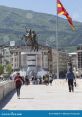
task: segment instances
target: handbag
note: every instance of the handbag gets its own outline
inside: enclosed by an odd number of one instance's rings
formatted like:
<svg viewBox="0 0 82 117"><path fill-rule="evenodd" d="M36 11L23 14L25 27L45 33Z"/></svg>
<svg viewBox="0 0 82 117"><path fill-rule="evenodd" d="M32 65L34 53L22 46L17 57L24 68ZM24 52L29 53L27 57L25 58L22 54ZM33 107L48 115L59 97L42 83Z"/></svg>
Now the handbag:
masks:
<svg viewBox="0 0 82 117"><path fill-rule="evenodd" d="M76 85L76 80L74 80L74 85L76 88L77 83Z"/></svg>

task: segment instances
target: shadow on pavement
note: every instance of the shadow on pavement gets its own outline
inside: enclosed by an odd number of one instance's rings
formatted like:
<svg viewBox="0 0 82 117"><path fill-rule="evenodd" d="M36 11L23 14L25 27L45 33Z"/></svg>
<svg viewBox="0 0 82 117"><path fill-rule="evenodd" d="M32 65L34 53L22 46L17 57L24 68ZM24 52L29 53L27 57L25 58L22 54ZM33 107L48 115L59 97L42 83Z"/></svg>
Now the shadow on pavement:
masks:
<svg viewBox="0 0 82 117"><path fill-rule="evenodd" d="M76 93L82 93L82 91L73 91Z"/></svg>
<svg viewBox="0 0 82 117"><path fill-rule="evenodd" d="M33 100L35 98L19 98L22 99L32 99Z"/></svg>
<svg viewBox="0 0 82 117"><path fill-rule="evenodd" d="M14 94L16 91L15 90L11 92L4 97L5 98L1 100L0 103L0 110L2 110L5 106L12 98Z"/></svg>

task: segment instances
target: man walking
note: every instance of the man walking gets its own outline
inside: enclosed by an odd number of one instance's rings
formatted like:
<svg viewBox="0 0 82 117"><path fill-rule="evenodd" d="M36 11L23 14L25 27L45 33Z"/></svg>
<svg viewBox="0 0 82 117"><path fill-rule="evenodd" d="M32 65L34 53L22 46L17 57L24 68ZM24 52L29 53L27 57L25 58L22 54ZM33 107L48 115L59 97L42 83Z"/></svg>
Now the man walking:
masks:
<svg viewBox="0 0 82 117"><path fill-rule="evenodd" d="M70 91L74 92L74 85L73 85L75 77L73 71L72 72L72 68L71 66L67 72L67 77L65 78L69 80L68 81L69 92L72 92Z"/></svg>
<svg viewBox="0 0 82 117"><path fill-rule="evenodd" d="M20 99L20 90L23 83L24 85L24 80L23 79L20 75L20 73L17 73L17 74L14 80L15 80L15 83L17 94L18 99Z"/></svg>

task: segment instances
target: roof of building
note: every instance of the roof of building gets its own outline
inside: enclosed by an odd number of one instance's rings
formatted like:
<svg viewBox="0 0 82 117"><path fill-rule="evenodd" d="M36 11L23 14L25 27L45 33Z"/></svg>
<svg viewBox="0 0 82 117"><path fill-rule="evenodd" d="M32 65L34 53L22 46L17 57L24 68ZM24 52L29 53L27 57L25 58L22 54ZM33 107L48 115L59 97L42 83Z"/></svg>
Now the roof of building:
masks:
<svg viewBox="0 0 82 117"><path fill-rule="evenodd" d="M78 53L76 52L71 52L73 53L69 53L69 55L76 55Z"/></svg>

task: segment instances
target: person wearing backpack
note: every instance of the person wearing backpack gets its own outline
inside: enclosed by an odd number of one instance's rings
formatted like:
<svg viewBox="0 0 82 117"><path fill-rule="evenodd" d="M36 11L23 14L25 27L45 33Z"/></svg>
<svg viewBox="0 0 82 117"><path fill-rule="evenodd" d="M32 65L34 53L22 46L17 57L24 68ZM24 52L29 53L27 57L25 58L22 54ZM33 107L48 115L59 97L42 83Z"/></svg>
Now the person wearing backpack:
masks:
<svg viewBox="0 0 82 117"><path fill-rule="evenodd" d="M17 73L17 74L14 80L15 80L15 83L17 95L18 99L20 99L20 90L23 83L24 85L24 80L20 75L20 73Z"/></svg>

